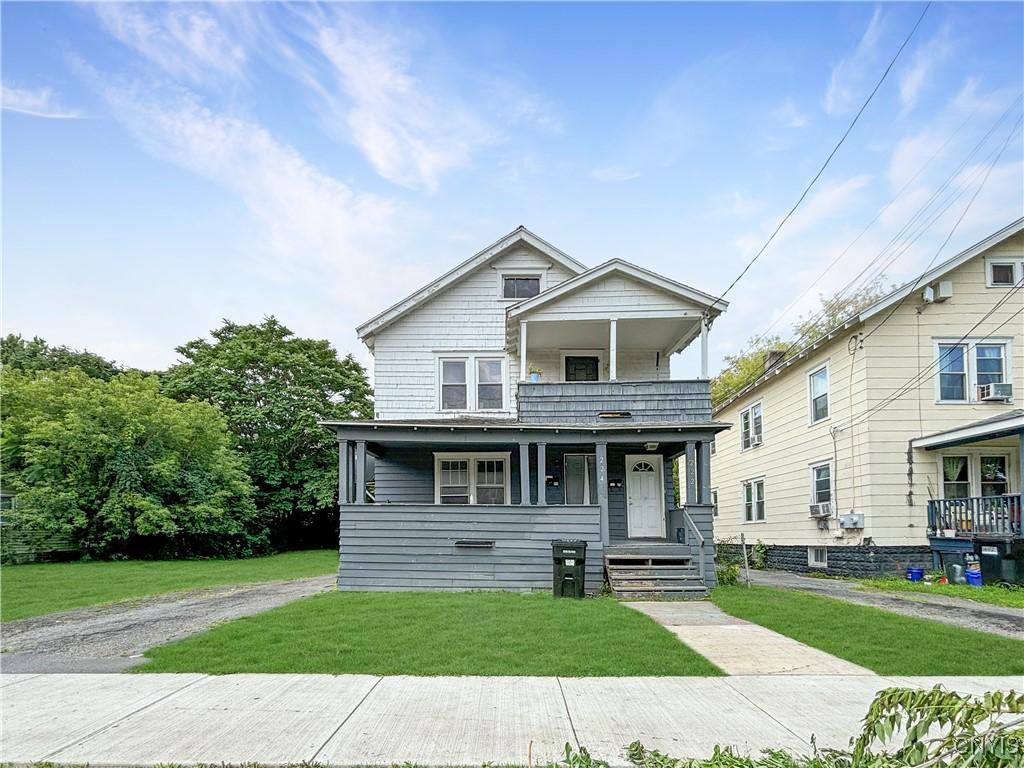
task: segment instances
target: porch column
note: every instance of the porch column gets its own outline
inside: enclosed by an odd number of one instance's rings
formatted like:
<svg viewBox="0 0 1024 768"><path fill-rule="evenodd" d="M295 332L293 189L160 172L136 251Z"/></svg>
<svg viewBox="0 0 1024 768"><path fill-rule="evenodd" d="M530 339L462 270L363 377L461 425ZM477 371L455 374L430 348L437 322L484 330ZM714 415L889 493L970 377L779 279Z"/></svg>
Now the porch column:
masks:
<svg viewBox="0 0 1024 768"><path fill-rule="evenodd" d="M537 495L536 505L546 505L546 443L540 442L537 445L537 477L536 481Z"/></svg>
<svg viewBox="0 0 1024 768"><path fill-rule="evenodd" d="M617 319L611 318L609 325L609 379L613 381L617 380Z"/></svg>
<svg viewBox="0 0 1024 768"><path fill-rule="evenodd" d="M697 494L696 476L697 472L696 465L696 444L691 441L686 442L685 455L686 477L686 503L691 504L698 503Z"/></svg>
<svg viewBox="0 0 1024 768"><path fill-rule="evenodd" d="M345 440L338 440L338 456L339 492L338 497L340 505L350 504L351 486L350 481L351 471L350 459L351 447L351 441Z"/></svg>
<svg viewBox="0 0 1024 768"><path fill-rule="evenodd" d="M529 447L528 443L523 442L519 444L519 457L521 505L530 505L530 476Z"/></svg>
<svg viewBox="0 0 1024 768"><path fill-rule="evenodd" d="M699 452L698 459L699 468L698 472L699 484L699 499L701 504L710 504L711 500L710 491L711 487L710 470L710 442L706 441L702 441L698 443Z"/></svg>
<svg viewBox="0 0 1024 768"><path fill-rule="evenodd" d="M366 502L366 440L357 440L356 445L355 468L356 469L355 490L355 503L362 504Z"/></svg>
<svg viewBox="0 0 1024 768"><path fill-rule="evenodd" d="M521 319L520 324L520 380L525 382L528 378L527 347L527 321Z"/></svg>
<svg viewBox="0 0 1024 768"><path fill-rule="evenodd" d="M599 507L601 540L605 544L609 544L608 475L607 442L599 442L595 445L597 476L597 495Z"/></svg>
<svg viewBox="0 0 1024 768"><path fill-rule="evenodd" d="M702 316L701 321L700 346L701 360L701 379L708 379L708 371L709 367L708 362L708 318Z"/></svg>

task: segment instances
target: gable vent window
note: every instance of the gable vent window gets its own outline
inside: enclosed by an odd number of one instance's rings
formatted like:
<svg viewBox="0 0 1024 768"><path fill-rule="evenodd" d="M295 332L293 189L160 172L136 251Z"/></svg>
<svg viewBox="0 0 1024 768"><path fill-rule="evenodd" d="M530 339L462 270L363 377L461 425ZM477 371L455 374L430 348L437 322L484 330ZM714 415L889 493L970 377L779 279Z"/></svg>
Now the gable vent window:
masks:
<svg viewBox="0 0 1024 768"><path fill-rule="evenodd" d="M1024 258L1000 257L986 261L985 267L986 275L986 286L990 288L997 288L1012 287L1024 278Z"/></svg>
<svg viewBox="0 0 1024 768"><path fill-rule="evenodd" d="M540 293L540 276L507 276L503 277L503 297L507 299L525 299L533 297Z"/></svg>

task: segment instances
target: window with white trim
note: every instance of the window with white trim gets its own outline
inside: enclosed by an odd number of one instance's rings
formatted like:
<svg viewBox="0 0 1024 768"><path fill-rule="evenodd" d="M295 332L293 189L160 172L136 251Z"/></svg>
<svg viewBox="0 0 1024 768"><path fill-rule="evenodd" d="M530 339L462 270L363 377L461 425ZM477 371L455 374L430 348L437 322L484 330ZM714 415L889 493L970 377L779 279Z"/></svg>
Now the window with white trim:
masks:
<svg viewBox="0 0 1024 768"><path fill-rule="evenodd" d="M714 487L711 491L711 497L712 509L713 517L717 517L719 513L718 506L718 490Z"/></svg>
<svg viewBox="0 0 1024 768"><path fill-rule="evenodd" d="M744 515L744 522L756 522L765 520L764 478L746 481L742 485Z"/></svg>
<svg viewBox="0 0 1024 768"><path fill-rule="evenodd" d="M762 404L759 402L740 412L741 438L741 449L746 449L761 444L763 436Z"/></svg>
<svg viewBox="0 0 1024 768"><path fill-rule="evenodd" d="M438 408L443 411L500 411L506 408L507 375L505 359L492 352L478 353L442 353L438 355Z"/></svg>
<svg viewBox="0 0 1024 768"><path fill-rule="evenodd" d="M827 568L827 547L808 547L808 566L818 568Z"/></svg>
<svg viewBox="0 0 1024 768"><path fill-rule="evenodd" d="M1014 286L1024 278L1024 258L993 257L985 260L986 288L1006 288Z"/></svg>
<svg viewBox="0 0 1024 768"><path fill-rule="evenodd" d="M994 497L1007 495L1009 491L1009 478L1007 460L1007 456L1003 455L990 456L982 455L979 459L979 474L981 497Z"/></svg>
<svg viewBox="0 0 1024 768"><path fill-rule="evenodd" d="M829 377L828 364L808 373L808 384L810 419L812 424L828 418L829 414Z"/></svg>
<svg viewBox="0 0 1024 768"><path fill-rule="evenodd" d="M978 386L1009 381L1010 349L1006 342L988 340L975 342L966 340L953 342L936 342L936 351L938 369L936 398L938 402L979 402Z"/></svg>
<svg viewBox="0 0 1024 768"><path fill-rule="evenodd" d="M967 455L942 456L942 476L943 498L948 499L968 498L970 494L970 485L969 460Z"/></svg>
<svg viewBox="0 0 1024 768"><path fill-rule="evenodd" d="M830 461L824 461L810 466L811 503L816 504L831 503L832 499L832 465Z"/></svg>
<svg viewBox="0 0 1024 768"><path fill-rule="evenodd" d="M449 505L479 504L484 505L502 505L510 503L509 453L440 453L435 455L435 503Z"/></svg>
<svg viewBox="0 0 1024 768"><path fill-rule="evenodd" d="M564 481L565 503L573 505L597 504L596 454L565 454L563 458L564 464Z"/></svg>
<svg viewBox="0 0 1024 768"><path fill-rule="evenodd" d="M534 297L540 293L541 289L541 276L536 274L530 274L528 275L502 275L502 297L506 299L511 299L520 300Z"/></svg>

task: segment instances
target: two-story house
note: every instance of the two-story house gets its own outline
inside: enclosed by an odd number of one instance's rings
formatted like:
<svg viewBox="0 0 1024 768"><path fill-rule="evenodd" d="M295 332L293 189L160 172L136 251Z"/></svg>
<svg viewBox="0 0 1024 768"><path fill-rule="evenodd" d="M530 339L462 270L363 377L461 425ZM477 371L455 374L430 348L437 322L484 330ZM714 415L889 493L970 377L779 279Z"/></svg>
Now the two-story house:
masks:
<svg viewBox="0 0 1024 768"><path fill-rule="evenodd" d="M716 407L714 418L735 426L717 439L713 458L716 538L726 547L734 546L741 532L748 543L768 543L768 567L852 575L899 571L908 566L938 566L972 552L982 556L987 576L996 577L1006 553L1021 549L1021 481L1024 456L1024 414L1019 403L1024 387L1024 368L1019 359L1024 342L1024 219L1017 221L890 293L798 354L766 362L766 373Z"/></svg>
<svg viewBox="0 0 1024 768"><path fill-rule="evenodd" d="M618 259L590 269L521 227L357 328L374 357L375 420L324 423L339 436L341 590L523 588L551 587L553 539L586 540L588 591L600 589L606 568L614 589L621 593L703 594L714 581L710 482L710 443L723 426L712 421L707 364L708 330L727 304L695 289ZM696 341L703 349L700 377L672 380L669 359ZM675 502L671 462L681 456L691 470L681 505Z"/></svg>

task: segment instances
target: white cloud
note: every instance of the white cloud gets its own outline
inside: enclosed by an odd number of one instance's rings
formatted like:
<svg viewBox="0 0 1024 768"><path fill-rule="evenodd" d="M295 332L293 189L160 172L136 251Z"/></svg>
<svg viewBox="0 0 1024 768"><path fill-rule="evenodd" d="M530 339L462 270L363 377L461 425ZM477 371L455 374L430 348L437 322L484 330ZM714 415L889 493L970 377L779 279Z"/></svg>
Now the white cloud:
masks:
<svg viewBox="0 0 1024 768"><path fill-rule="evenodd" d="M882 30L882 11L880 5L875 10L855 50L850 56L839 61L833 68L822 106L828 114L841 114L852 110L858 99L867 93L861 93L868 76L868 72L877 55L877 46Z"/></svg>
<svg viewBox="0 0 1024 768"><path fill-rule="evenodd" d="M207 82L213 74L238 78L243 74L247 57L244 47L231 37L213 14L194 5L159 5L116 3L96 3L93 8L106 30L125 45L133 49L172 76L187 78L195 83Z"/></svg>
<svg viewBox="0 0 1024 768"><path fill-rule="evenodd" d="M4 83L0 97L3 109L36 117L54 119L74 119L82 116L78 110L69 109L61 105L52 89L48 87L42 87L34 89L21 88Z"/></svg>
<svg viewBox="0 0 1024 768"><path fill-rule="evenodd" d="M949 29L947 25L938 36L917 48L909 65L901 74L899 80L899 93L904 113L910 110L917 104L920 93L933 69L938 64L952 53L953 47L949 39Z"/></svg>
<svg viewBox="0 0 1024 768"><path fill-rule="evenodd" d="M621 182L633 180L640 177L640 173L625 167L616 165L611 165L593 169L588 174L592 179L603 182Z"/></svg>
<svg viewBox="0 0 1024 768"><path fill-rule="evenodd" d="M975 76L971 76L966 79L963 86L951 102L952 109L964 114L972 114L976 112L989 115L1000 113L1010 105L1011 100L1020 101L1019 89L1013 87L995 89L986 93L981 90L982 78Z"/></svg>
<svg viewBox="0 0 1024 768"><path fill-rule="evenodd" d="M809 121L807 115L800 111L792 99L788 98L775 109L773 115L776 120L791 128L801 128L806 126Z"/></svg>

